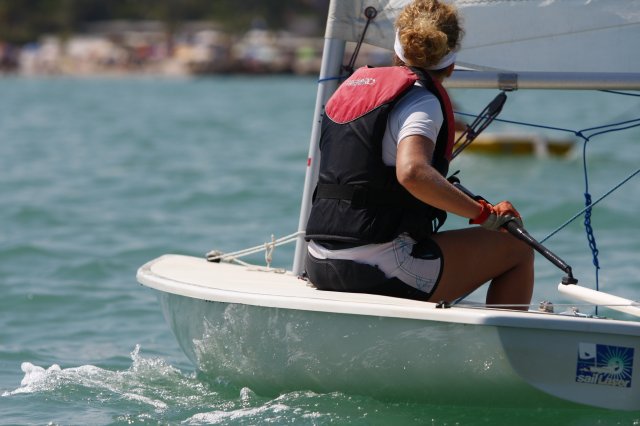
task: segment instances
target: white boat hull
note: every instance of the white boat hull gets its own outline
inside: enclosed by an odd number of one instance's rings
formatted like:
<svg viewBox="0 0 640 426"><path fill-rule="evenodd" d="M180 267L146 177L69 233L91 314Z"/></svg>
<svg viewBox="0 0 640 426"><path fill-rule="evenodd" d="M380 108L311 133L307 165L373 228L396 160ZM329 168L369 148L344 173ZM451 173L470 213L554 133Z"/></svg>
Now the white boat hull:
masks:
<svg viewBox="0 0 640 426"><path fill-rule="evenodd" d="M341 391L389 399L415 400L451 404L486 404L512 406L550 406L576 403L621 410L640 410L640 323L566 316L543 313L466 308L437 308L435 304L373 295L327 292L318 291L292 275L252 271L240 266L214 264L192 257L167 255L140 267L138 278L141 283L160 290L164 314L185 353L204 374L213 379L219 378L264 394L296 390L311 390L321 392Z"/></svg>

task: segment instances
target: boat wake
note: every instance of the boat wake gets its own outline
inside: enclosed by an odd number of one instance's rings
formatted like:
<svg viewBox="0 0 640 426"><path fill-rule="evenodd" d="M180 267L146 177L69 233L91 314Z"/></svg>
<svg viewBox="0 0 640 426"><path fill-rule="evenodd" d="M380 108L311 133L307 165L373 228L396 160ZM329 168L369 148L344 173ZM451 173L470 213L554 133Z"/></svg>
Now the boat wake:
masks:
<svg viewBox="0 0 640 426"><path fill-rule="evenodd" d="M126 370L114 371L91 365L63 368L57 364L46 367L36 365L30 362L22 362L21 368L24 375L18 388L2 392L1 397L33 397L40 401L45 399L55 404L76 405L79 410L85 411L87 416L76 420L81 423L86 422L92 423L91 406L111 413L113 422L132 422L153 420L174 422L193 425L200 424L255 423L267 418L285 422L294 419L304 419L310 423L324 417L327 423L336 416L333 410L318 410L318 401L333 401L333 405L348 397L341 394L321 395L311 392L295 392L284 394L276 398L259 396L247 387L241 388L230 387L227 383L221 380L210 381L196 373L184 373L160 358L140 355L140 346L136 345L131 354L132 365ZM39 413L46 421L56 420L56 413Z"/></svg>
<svg viewBox="0 0 640 426"><path fill-rule="evenodd" d="M155 386L160 381L172 381L183 385L183 392L191 388L194 394L200 391L197 381L185 375L159 358L146 358L140 355L140 348L138 344L131 354L133 363L129 369L124 371L112 371L92 365L85 365L63 369L57 363L46 368L27 362L20 364L24 375L19 388L12 391L5 391L1 396L6 397L15 395L39 393L64 394L80 392L89 393L99 400L128 400L138 404L149 406L159 413L166 410L168 405L161 390Z"/></svg>
<svg viewBox="0 0 640 426"><path fill-rule="evenodd" d="M91 365L63 368L55 363L47 368L24 361L21 366L24 376L18 389L2 392L1 397L26 397L28 405L46 400L51 408L37 414L37 423L69 422L69 405L78 414L70 422L80 424L111 423L131 423L155 421L189 425L224 424L292 423L317 425L341 423L350 424L405 424L422 424L426 418L434 424L448 423L455 412L455 420L463 423L475 418L516 419L522 424L535 424L546 416L539 409L526 409L483 407L467 407L463 410L452 406L424 404L409 402L384 402L368 397L334 392L325 394L308 391L299 391L284 393L276 397L267 397L259 395L249 388L235 388L220 380L209 381L199 373L184 373L160 358L142 356L138 344L131 353L132 364L127 370L113 371ZM546 409L549 421L560 414L582 419L597 417L604 421L623 418L638 422L637 416L599 410L583 412ZM61 404L68 408L62 413L56 414L55 407ZM96 408L106 417L97 418Z"/></svg>

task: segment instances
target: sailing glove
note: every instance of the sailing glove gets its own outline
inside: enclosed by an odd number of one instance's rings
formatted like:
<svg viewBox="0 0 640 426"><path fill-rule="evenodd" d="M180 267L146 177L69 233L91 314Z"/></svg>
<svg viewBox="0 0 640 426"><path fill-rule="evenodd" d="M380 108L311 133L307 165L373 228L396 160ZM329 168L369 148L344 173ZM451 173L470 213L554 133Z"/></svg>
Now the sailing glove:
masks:
<svg viewBox="0 0 640 426"><path fill-rule="evenodd" d="M469 221L470 224L478 224L487 229L491 230L498 231L509 221L515 221L521 228L523 224L520 217L512 214L499 214L494 208L494 206L484 200L476 200L482 205L482 211L477 217Z"/></svg>

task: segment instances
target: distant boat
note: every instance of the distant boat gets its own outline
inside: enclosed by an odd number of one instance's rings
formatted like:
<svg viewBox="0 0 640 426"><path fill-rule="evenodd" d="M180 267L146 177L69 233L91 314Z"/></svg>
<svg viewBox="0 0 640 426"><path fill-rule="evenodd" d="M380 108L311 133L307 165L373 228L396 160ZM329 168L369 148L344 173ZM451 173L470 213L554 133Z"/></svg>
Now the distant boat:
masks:
<svg viewBox="0 0 640 426"><path fill-rule="evenodd" d="M533 155L541 157L552 156L567 156L572 152L575 145L575 139L571 138L567 138L549 137L539 133L511 132L486 132L481 134L469 145L465 148L465 152L469 152L483 154L506 155Z"/></svg>
<svg viewBox="0 0 640 426"><path fill-rule="evenodd" d="M346 42L357 42L363 37L365 43L391 49L394 36L393 22L406 0L379 0L357 1L333 0L330 6L298 233L293 234L297 243L292 271L225 263L225 256L212 254L209 259L167 254L140 267L137 276L140 283L159 291L163 312L182 349L203 374L266 394L296 390L339 391L385 398L425 401L435 404L554 407L589 406L640 412L640 308L636 302L573 284L561 284L557 287L566 296L626 312L629 319L615 320L567 312L554 312L549 303L525 313L483 306L438 304L375 295L319 291L300 278L306 246L303 236L317 175L319 126L324 104L335 89L341 75ZM639 1L593 0L494 2L466 0L457 2L464 17L467 43L459 54L459 61L472 71L456 72L448 86L503 89L613 89L640 89L640 55L634 55L640 35Z"/></svg>

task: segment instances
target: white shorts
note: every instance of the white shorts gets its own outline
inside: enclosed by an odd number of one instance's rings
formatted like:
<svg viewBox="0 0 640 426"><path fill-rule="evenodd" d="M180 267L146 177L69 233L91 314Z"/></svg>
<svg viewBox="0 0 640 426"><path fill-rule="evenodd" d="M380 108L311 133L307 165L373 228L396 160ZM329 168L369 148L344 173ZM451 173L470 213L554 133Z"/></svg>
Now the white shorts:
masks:
<svg viewBox="0 0 640 426"><path fill-rule="evenodd" d="M418 244L408 234L402 234L391 242L379 244L373 244L338 250L330 250L313 241L309 243L308 249L310 254L317 259L328 259L351 260L377 267L389 278L397 278L408 285L430 295L434 291L442 272L443 261L440 249L433 240L425 240Z"/></svg>

